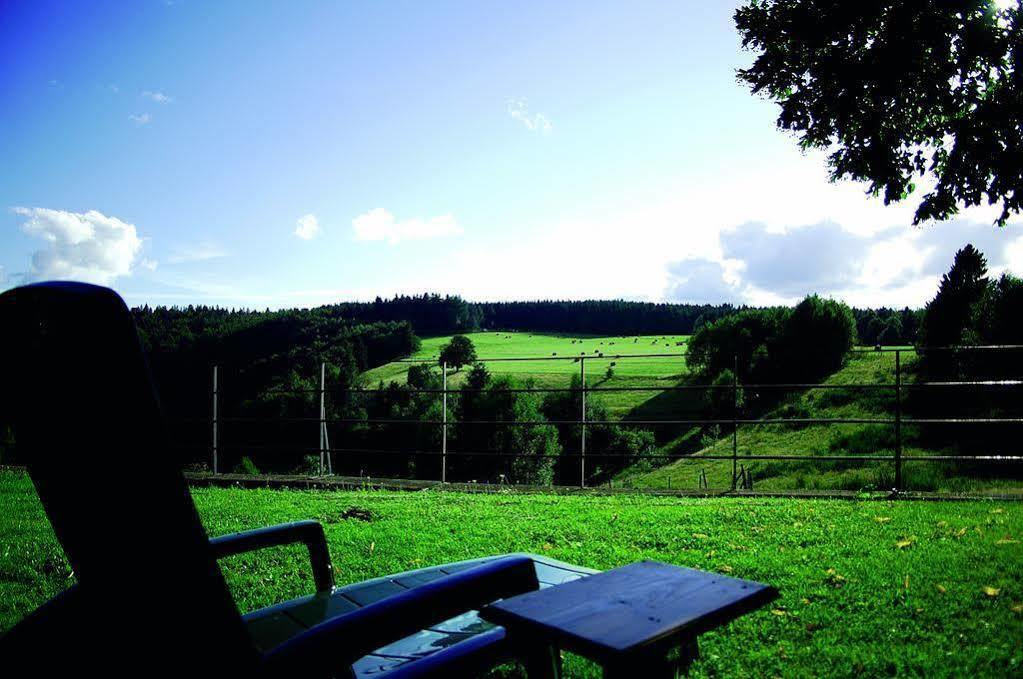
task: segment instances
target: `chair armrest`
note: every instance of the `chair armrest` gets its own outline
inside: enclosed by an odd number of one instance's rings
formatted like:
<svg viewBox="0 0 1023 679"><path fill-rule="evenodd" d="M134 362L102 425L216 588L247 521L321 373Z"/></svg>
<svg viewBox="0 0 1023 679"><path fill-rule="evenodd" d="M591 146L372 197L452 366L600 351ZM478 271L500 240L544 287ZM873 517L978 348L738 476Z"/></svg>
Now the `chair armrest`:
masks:
<svg viewBox="0 0 1023 679"><path fill-rule="evenodd" d="M538 583L532 559L522 556L509 556L428 582L316 625L272 650L266 657L270 676L332 677L363 656L381 647L469 610L477 609L496 600L538 589Z"/></svg>
<svg viewBox="0 0 1023 679"><path fill-rule="evenodd" d="M315 584L317 591L329 591L333 589L334 583L331 561L322 526L319 522L308 520L254 529L209 539L210 545L217 559L265 548L280 546L301 542L305 544L309 553Z"/></svg>

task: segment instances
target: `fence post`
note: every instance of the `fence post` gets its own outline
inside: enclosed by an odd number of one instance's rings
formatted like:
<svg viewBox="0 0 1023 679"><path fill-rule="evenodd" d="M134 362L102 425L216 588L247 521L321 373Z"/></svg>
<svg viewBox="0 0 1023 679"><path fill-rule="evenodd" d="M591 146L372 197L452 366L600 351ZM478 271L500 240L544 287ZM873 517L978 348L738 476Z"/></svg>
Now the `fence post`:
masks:
<svg viewBox="0 0 1023 679"><path fill-rule="evenodd" d="M321 362L321 377L319 394L320 398L319 407L319 448L320 452L319 469L320 476L324 476L325 458L327 454L326 449L326 433L325 410L325 363Z"/></svg>
<svg viewBox="0 0 1023 679"><path fill-rule="evenodd" d="M447 416L448 412L447 403L448 392L447 385L447 366L446 361L442 363L442 460L441 479L442 483L446 483L446 468L447 446Z"/></svg>
<svg viewBox="0 0 1023 679"><path fill-rule="evenodd" d="M581 417L580 421L581 425L580 458L580 487L585 488L585 464L586 442L586 389L585 366L585 357L580 357L581 395Z"/></svg>
<svg viewBox="0 0 1023 679"><path fill-rule="evenodd" d="M737 481L737 441L738 419L739 400L738 383L738 357L736 353L733 357L733 380L732 385L733 399L732 422L733 426L732 437L732 475L731 490L735 492Z"/></svg>
<svg viewBox="0 0 1023 679"><path fill-rule="evenodd" d="M211 422L212 428L212 464L213 474L218 474L218 366L214 364L212 378L212 418Z"/></svg>
<svg viewBox="0 0 1023 679"><path fill-rule="evenodd" d="M901 417L901 349L895 349L895 436L896 440L895 451L895 488L896 492L901 492L903 487L902 474L902 440Z"/></svg>

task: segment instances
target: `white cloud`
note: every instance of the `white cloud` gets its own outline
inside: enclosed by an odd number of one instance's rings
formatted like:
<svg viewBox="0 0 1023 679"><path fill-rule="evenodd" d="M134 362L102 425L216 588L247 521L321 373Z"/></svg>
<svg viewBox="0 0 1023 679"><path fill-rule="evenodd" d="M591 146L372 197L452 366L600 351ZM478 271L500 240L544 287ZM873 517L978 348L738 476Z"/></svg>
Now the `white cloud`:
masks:
<svg viewBox="0 0 1023 679"><path fill-rule="evenodd" d="M203 242L195 245L181 248L166 259L170 264L176 264L198 262L221 258L228 256L228 252L213 243Z"/></svg>
<svg viewBox="0 0 1023 679"><path fill-rule="evenodd" d="M297 237L303 240L311 240L316 237L321 233L321 227L315 214L308 214L299 218L296 222L296 227L294 233Z"/></svg>
<svg viewBox="0 0 1023 679"><path fill-rule="evenodd" d="M148 113L143 113L139 114L135 114L129 115L129 120L139 127L144 126L150 123L152 119L151 115Z"/></svg>
<svg viewBox="0 0 1023 679"><path fill-rule="evenodd" d="M159 91L153 91L147 90L142 92L141 96L144 98L159 104L167 104L173 101L171 97Z"/></svg>
<svg viewBox="0 0 1023 679"><path fill-rule="evenodd" d="M93 210L81 213L43 208L14 207L13 212L27 218L21 227L26 234L40 238L46 242L45 248L33 252L29 279L34 280L77 280L109 285L115 278L130 275L142 246L135 226Z"/></svg>
<svg viewBox="0 0 1023 679"><path fill-rule="evenodd" d="M422 240L459 234L463 232L452 215L448 214L427 219L415 218L399 221L388 211L382 208L376 208L356 217L353 221L356 241L386 241L392 245L408 240Z"/></svg>
<svg viewBox="0 0 1023 679"><path fill-rule="evenodd" d="M894 226L871 235L853 233L832 222L822 222L781 231L770 231L762 224L750 223L722 232L719 237L724 261L734 263L740 301L753 304L790 304L808 294L817 293L841 299L858 306L919 306L932 297L940 277L951 265L954 253L969 242L986 254L991 274L997 275L1004 271L1023 271L1023 239L1016 232L966 220L954 220L927 227ZM682 276L696 276L695 292L729 290L724 269L715 278L713 268L717 259L694 259L669 265L670 280L664 296L671 301L707 301L693 296L694 285L677 283ZM723 295L719 301L734 301Z"/></svg>
<svg viewBox="0 0 1023 679"><path fill-rule="evenodd" d="M549 119L542 113L531 113L526 104L525 100L519 99L511 99L508 105L508 112L511 117L521 122L529 131L537 131L545 135L551 133L553 126Z"/></svg>
<svg viewBox="0 0 1023 679"><path fill-rule="evenodd" d="M729 274L728 268L724 263L703 259L693 258L668 265L669 280L664 295L667 300L697 304L740 303L744 297L744 287Z"/></svg>
<svg viewBox="0 0 1023 679"><path fill-rule="evenodd" d="M485 246L467 245L454 250L441 268L423 266L392 282L401 290L449 292L480 300L543 298L589 299L616 298L657 301L676 298L671 294L706 293L719 284L710 275L720 268L722 290L748 304L785 303L808 292L831 293L857 305L920 305L933 296L937 277L949 267L954 250L971 241L987 253L992 273L1011 265L1011 257L999 254L1023 225L1019 216L1004 230L991 226L998 209L974 208L963 211L958 220L916 228L911 225L915 201L888 206L864 194L863 186L849 182L829 183L822 155L788 150L770 154L752 154L742 167L707 168L667 180L655 189L605 198L597 194L585 214L566 220L520 223L495 221L499 235ZM802 250L767 241L777 254L747 267L758 255L755 242L744 249L734 243L743 239L727 235L753 223L761 237L791 233L804 238ZM856 266L837 261L838 273L803 263L797 257L835 259L843 250L823 243L831 239L850 247ZM782 285L762 276L750 277L766 268L777 269ZM902 248L887 266L879 259L892 248ZM812 229L815 225L827 232L814 246Z"/></svg>

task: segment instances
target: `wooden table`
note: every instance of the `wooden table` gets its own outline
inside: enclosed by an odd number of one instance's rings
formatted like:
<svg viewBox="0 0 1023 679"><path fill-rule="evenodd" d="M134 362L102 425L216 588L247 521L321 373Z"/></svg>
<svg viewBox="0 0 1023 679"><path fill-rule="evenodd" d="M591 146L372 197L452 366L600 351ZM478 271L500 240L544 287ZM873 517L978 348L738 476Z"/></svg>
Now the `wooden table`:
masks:
<svg viewBox="0 0 1023 679"><path fill-rule="evenodd" d="M680 676L697 655L697 635L723 625L777 598L777 589L767 585L652 561L644 561L500 601L483 608L481 616L508 629L509 639L516 640L526 649L539 649L526 661L531 675L560 676L559 647L591 659L603 665L605 677Z"/></svg>

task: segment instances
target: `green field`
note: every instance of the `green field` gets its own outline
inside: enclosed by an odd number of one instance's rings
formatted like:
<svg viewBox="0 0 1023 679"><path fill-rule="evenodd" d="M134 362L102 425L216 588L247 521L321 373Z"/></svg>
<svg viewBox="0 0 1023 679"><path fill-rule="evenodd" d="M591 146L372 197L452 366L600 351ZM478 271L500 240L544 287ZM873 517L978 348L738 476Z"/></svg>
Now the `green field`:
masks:
<svg viewBox="0 0 1023 679"><path fill-rule="evenodd" d="M510 375L520 382L532 380L537 387L556 388L568 386L572 376L580 374L581 364L576 358L585 356L586 384L592 387L669 386L676 383L686 371L685 357L618 359L619 355L683 354L689 337L685 335L629 336L576 336L521 332L479 332L466 334L474 344L478 356L484 359L535 357L539 360L517 361L482 361L494 376ZM656 392L616 392L593 396L607 406L612 415L621 417L655 396ZM369 386L394 381L404 383L409 364L398 360L363 373L362 384ZM450 341L450 336L424 339L420 351L410 358L414 360L436 359L442 347ZM466 372L449 373L449 386L456 387L463 383ZM608 380L605 373L613 361L614 375Z"/></svg>
<svg viewBox="0 0 1023 679"><path fill-rule="evenodd" d="M645 558L728 573L775 584L783 594L773 606L702 637L702 656L692 672L699 677L802 676L1019 676L1023 663L1023 506L1012 503L861 502L828 500L692 499L635 496L475 495L454 493L330 492L223 489L195 489L193 493L208 530L213 535L287 521L314 518L324 523L340 584L431 564L512 551L531 551L602 570ZM28 480L20 473L0 472L0 629L7 629L25 613L74 580ZM264 551L223 561L228 580L243 610L270 604L311 590L307 556L298 547ZM598 676L592 667L576 658L567 658L567 677ZM371 521L342 518L344 509L355 506L370 510Z"/></svg>

